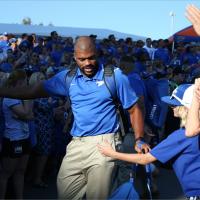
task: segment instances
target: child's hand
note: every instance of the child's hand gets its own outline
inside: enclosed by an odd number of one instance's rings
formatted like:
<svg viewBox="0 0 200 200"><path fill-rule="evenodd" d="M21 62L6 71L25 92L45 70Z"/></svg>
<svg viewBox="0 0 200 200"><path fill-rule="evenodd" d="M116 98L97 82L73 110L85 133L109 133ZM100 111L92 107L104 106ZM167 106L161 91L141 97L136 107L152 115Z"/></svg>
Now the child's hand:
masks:
<svg viewBox="0 0 200 200"><path fill-rule="evenodd" d="M103 144L97 144L98 149L101 153L102 154L107 156L112 157L115 152L115 151L112 147L110 143L106 140L105 140Z"/></svg>

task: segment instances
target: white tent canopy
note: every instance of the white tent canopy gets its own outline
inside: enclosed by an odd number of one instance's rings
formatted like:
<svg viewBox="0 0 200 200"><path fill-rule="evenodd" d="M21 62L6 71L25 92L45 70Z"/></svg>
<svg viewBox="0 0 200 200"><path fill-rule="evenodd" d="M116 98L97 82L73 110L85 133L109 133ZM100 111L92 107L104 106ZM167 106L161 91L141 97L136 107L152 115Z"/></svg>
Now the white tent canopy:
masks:
<svg viewBox="0 0 200 200"><path fill-rule="evenodd" d="M5 32L14 34L19 35L23 33L31 34L34 33L37 35L45 36L49 36L51 31L57 31L58 34L63 37L67 37L70 36L74 38L81 35L89 35L94 34L92 35L97 35L97 39L101 39L106 38L111 34L114 34L117 39L124 38L124 39L128 37L132 38L134 40L145 40L145 37L141 36L124 33L119 32L107 29L103 29L85 28L65 27L48 26L32 25L12 24L8 24L0 23L0 34L2 34Z"/></svg>

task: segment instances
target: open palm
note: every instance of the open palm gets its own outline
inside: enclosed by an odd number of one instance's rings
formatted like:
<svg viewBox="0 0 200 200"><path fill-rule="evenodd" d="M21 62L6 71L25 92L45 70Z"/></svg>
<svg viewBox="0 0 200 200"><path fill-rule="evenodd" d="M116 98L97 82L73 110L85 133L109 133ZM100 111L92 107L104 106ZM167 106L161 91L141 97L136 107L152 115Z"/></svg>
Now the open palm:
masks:
<svg viewBox="0 0 200 200"><path fill-rule="evenodd" d="M186 15L187 19L191 22L197 34L200 36L200 9L193 5L189 5L188 7L187 5L186 11Z"/></svg>

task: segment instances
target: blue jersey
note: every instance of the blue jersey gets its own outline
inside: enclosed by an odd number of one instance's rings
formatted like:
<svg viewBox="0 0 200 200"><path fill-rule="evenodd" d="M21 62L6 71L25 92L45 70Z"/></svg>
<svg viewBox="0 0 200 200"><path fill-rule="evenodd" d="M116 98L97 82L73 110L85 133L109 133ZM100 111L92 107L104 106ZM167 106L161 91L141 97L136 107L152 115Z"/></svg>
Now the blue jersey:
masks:
<svg viewBox="0 0 200 200"><path fill-rule="evenodd" d="M185 129L180 129L175 131L159 144L154 148L152 149L150 153L157 159L163 163L164 163L170 160L172 161L173 168L178 178L184 192L187 197L194 196L200 196L200 136L190 137L192 138L187 138L185 135Z"/></svg>
<svg viewBox="0 0 200 200"><path fill-rule="evenodd" d="M146 94L145 88L146 90L144 83L139 74L132 71L132 72L129 73L128 76L130 83L133 88L135 92L138 97L143 96L144 96L145 98Z"/></svg>
<svg viewBox="0 0 200 200"><path fill-rule="evenodd" d="M91 78L84 76L79 69L78 69L76 74L72 81L68 92L66 81L66 70L59 73L55 76L48 80L44 82L44 87L47 92L52 95L61 95L70 97L72 110L74 117L74 121L71 133L74 136L87 136L103 134L108 133L113 133L118 131L119 127L119 122L116 111L115 105L113 99L104 82L104 77L103 66L99 66L99 69L95 76ZM127 76L123 74L119 67L114 70L115 76L117 92L118 97L121 102L124 109L128 109L134 105L138 99L136 95L131 86Z"/></svg>

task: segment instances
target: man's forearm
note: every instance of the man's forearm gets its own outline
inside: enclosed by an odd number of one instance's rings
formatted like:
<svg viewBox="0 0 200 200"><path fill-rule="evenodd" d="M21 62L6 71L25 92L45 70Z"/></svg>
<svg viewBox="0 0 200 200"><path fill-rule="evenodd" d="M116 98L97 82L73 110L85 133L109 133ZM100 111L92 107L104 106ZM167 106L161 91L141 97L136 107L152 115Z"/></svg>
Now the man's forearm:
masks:
<svg viewBox="0 0 200 200"><path fill-rule="evenodd" d="M10 88L12 87L6 88L7 87L0 88L0 96L3 97L18 99L32 99L36 98L36 95L32 93L31 92L31 88L27 86L28 87L14 87Z"/></svg>
<svg viewBox="0 0 200 200"><path fill-rule="evenodd" d="M0 88L0 97L4 97L16 99L25 99L23 100L29 99L40 98L44 97L48 97L48 94L44 91L43 87L41 84L41 83L34 86L15 87L8 87L10 88L4 87Z"/></svg>
<svg viewBox="0 0 200 200"><path fill-rule="evenodd" d="M25 87L21 88L22 87L14 87L10 88L12 87L6 88L7 87L3 87L1 88L0 89L0 96L3 97L11 98L22 99L29 99L31 98L29 94L30 89L29 87ZM24 92L25 91L27 92Z"/></svg>
<svg viewBox="0 0 200 200"><path fill-rule="evenodd" d="M135 136L136 139L140 137L143 137L144 135L144 120L142 112L139 106L137 104L129 111L130 115L131 124L134 130Z"/></svg>

